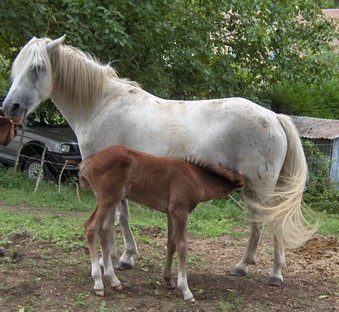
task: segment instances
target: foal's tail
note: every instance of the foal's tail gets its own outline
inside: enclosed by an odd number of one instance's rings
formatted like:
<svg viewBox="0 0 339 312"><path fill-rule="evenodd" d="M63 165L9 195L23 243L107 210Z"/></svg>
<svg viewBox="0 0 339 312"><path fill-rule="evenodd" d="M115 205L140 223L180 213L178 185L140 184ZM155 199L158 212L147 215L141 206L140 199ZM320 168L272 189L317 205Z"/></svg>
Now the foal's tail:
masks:
<svg viewBox="0 0 339 312"><path fill-rule="evenodd" d="M90 159L88 158L86 159L81 161L81 162L79 165L79 170L78 174L80 187L83 188L90 188L90 185L87 174L86 169L90 161Z"/></svg>
<svg viewBox="0 0 339 312"><path fill-rule="evenodd" d="M317 229L317 224L311 225L304 217L302 211L302 198L308 173L306 160L300 138L296 129L293 123L288 116L279 114L277 116L285 132L287 139L287 151L284 163L278 180L276 189L265 199L267 207L261 207L261 205L254 204L254 206L260 210L264 211L264 221L269 223L272 232L277 240L284 243L285 247L296 248L300 246L310 239Z"/></svg>

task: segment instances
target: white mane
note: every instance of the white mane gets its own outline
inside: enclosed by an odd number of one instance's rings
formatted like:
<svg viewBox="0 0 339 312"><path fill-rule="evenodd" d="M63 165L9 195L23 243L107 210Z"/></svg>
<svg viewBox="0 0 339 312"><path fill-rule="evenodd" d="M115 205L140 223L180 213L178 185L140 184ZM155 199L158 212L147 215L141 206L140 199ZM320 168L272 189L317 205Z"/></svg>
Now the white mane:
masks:
<svg viewBox="0 0 339 312"><path fill-rule="evenodd" d="M13 64L12 73L12 78L19 72L25 72L29 70L39 63L51 67L53 76L53 86L55 91L62 94L68 101L74 105L81 105L81 107L91 106L101 99L107 78L119 80L120 82L130 84L137 87L141 87L138 84L127 79L119 78L115 70L110 66L99 63L95 58L90 55L85 53L78 49L67 45L60 45L49 57L46 46L51 40L47 38L43 38L30 41L21 51Z"/></svg>

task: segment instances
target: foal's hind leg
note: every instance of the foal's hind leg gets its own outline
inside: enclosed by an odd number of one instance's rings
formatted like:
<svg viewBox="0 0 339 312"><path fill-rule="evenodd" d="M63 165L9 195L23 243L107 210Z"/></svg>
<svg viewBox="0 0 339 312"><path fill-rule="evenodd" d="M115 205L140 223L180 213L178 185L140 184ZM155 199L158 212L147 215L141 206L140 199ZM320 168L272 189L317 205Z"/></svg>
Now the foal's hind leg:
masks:
<svg viewBox="0 0 339 312"><path fill-rule="evenodd" d="M129 221L130 216L129 212L128 203L126 197L118 204L119 214L119 223L122 231L124 243L124 251L118 262L116 268L120 270L127 270L132 268L134 264L133 256L138 254L138 250L132 233Z"/></svg>

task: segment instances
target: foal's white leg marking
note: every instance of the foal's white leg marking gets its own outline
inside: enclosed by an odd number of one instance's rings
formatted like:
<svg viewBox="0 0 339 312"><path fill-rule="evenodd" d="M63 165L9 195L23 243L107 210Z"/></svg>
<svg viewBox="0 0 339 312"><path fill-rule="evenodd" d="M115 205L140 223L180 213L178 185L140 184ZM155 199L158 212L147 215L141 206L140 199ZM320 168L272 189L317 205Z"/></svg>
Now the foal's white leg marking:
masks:
<svg viewBox="0 0 339 312"><path fill-rule="evenodd" d="M131 269L134 264L133 256L138 254L137 246L134 239L133 235L131 231L129 220L130 216L129 212L127 199L123 199L119 204L118 208L119 210L119 223L123 234L124 246L124 251L117 264L116 268L120 270L124 270Z"/></svg>
<svg viewBox="0 0 339 312"><path fill-rule="evenodd" d="M261 225L255 222L252 222L251 225L250 237L247 243L245 253L241 261L237 263L233 269L230 272L231 275L242 276L248 273L248 265L251 264L256 264L256 254L261 235Z"/></svg>
<svg viewBox="0 0 339 312"><path fill-rule="evenodd" d="M96 242L97 236L96 229L92 229L94 230L87 232L89 233L87 238L88 240L88 245L90 253L91 261L91 275L94 281L94 289L97 295L102 296L104 296L104 287L102 279L102 274L99 262L98 256L98 252Z"/></svg>
<svg viewBox="0 0 339 312"><path fill-rule="evenodd" d="M107 252L103 252L103 263L104 273L104 277L108 279L111 284L111 286L119 290L122 289L121 283L117 277L116 276L112 265L112 261L110 253L106 251Z"/></svg>
<svg viewBox="0 0 339 312"><path fill-rule="evenodd" d="M193 302L195 301L194 297L188 286L187 278L187 274L186 269L182 269L184 270L178 271L178 279L177 283L178 287L182 292L184 297L184 300L189 300Z"/></svg>
<svg viewBox="0 0 339 312"><path fill-rule="evenodd" d="M94 281L94 287L95 293L99 296L104 296L104 287L102 278L102 274L101 269L98 258L96 258L92 263L91 275Z"/></svg>
<svg viewBox="0 0 339 312"><path fill-rule="evenodd" d="M194 297L188 286L186 269L187 249L188 240L187 239L187 222L189 208L188 210L185 206L182 207L178 206L177 210L182 210L187 213L185 217L182 212L179 217L176 217L176 211L171 213L173 227L173 231L175 239L175 244L178 257L178 274L177 287L181 290L185 300L189 300L193 302L195 301Z"/></svg>
<svg viewBox="0 0 339 312"><path fill-rule="evenodd" d="M271 285L276 286L280 286L283 282L282 269L285 265L285 259L283 247L281 242L279 242L274 236L274 260L273 269L269 276L269 281L267 282Z"/></svg>

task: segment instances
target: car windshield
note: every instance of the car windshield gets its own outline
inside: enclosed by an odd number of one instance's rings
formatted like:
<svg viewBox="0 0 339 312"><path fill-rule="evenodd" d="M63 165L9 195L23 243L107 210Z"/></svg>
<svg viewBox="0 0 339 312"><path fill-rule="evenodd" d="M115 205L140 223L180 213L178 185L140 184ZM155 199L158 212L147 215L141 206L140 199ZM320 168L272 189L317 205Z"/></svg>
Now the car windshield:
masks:
<svg viewBox="0 0 339 312"><path fill-rule="evenodd" d="M61 113L57 111L52 113L47 112L43 111L44 112L36 112L32 113L27 116L26 123L28 126L39 127L69 127L69 126L66 120L62 117Z"/></svg>

